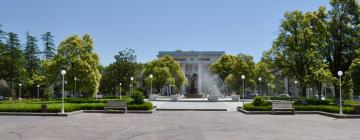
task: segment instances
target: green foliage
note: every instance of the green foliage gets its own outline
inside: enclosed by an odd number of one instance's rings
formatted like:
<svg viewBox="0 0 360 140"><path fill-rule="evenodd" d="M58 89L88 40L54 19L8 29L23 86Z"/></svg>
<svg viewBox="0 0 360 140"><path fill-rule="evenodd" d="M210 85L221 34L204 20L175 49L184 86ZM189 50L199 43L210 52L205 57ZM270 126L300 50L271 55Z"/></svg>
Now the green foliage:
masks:
<svg viewBox="0 0 360 140"><path fill-rule="evenodd" d="M93 42L90 35L86 34L81 38L76 35L74 35L61 42L58 49L58 54L55 55L53 59L44 61L44 66L46 70L52 77L51 81L54 82L61 81L59 73L63 69L67 71L66 76L65 74L65 79L74 79L75 76L79 79L77 82L77 93L82 93L88 97L94 96L98 92L99 88L99 84L101 77L98 67L99 63L99 58L96 53L93 52ZM74 80L67 80L68 82L66 88L70 90L74 88Z"/></svg>
<svg viewBox="0 0 360 140"><path fill-rule="evenodd" d="M160 58L152 61L146 64L145 67L143 74L146 76L145 81L145 82L148 88L149 86L150 88L151 80L149 77L150 73L154 76L152 80L152 84L154 88L159 89L160 89L164 86L171 85L175 85L175 89L180 90L183 84L187 83L186 78L184 74L181 69L180 65L175 59L170 56L164 56Z"/></svg>
<svg viewBox="0 0 360 140"><path fill-rule="evenodd" d="M271 103L265 100L261 97L260 96L256 96L253 101L252 104L254 106L269 106Z"/></svg>
<svg viewBox="0 0 360 140"><path fill-rule="evenodd" d="M43 34L41 39L42 39L44 47L44 53L45 59L51 59L55 54L55 46L53 37L55 37L50 33L52 32L45 32L47 33Z"/></svg>
<svg viewBox="0 0 360 140"><path fill-rule="evenodd" d="M53 88L49 87L48 87L47 88L46 87L44 91L43 98L46 100L50 100L54 92Z"/></svg>
<svg viewBox="0 0 360 140"><path fill-rule="evenodd" d="M339 113L339 107L335 106L325 105L312 105L308 106L294 106L295 110L298 111L320 111L332 113ZM343 107L343 113L348 114L354 114L355 112L355 111L354 107Z"/></svg>
<svg viewBox="0 0 360 140"><path fill-rule="evenodd" d="M115 60L116 61L112 63L108 66L104 68L103 69L102 74L102 78L101 82L100 91L107 94L116 92L118 95L119 91L117 91L120 87L119 83L122 83L121 90L122 88L122 94L126 93L123 91L129 91L129 85L133 84L131 83L130 77L134 77L134 81L137 81L136 72L139 68L136 66L140 65L136 63L136 58L135 51L132 49L124 49L126 50L119 51L119 53L118 54L114 56ZM136 84L136 82L132 83ZM116 88L117 90L113 89Z"/></svg>
<svg viewBox="0 0 360 140"><path fill-rule="evenodd" d="M270 104L270 106L255 106L251 103L246 104L244 105L244 109L248 111L271 111L272 108Z"/></svg>
<svg viewBox="0 0 360 140"><path fill-rule="evenodd" d="M315 98L310 98L308 99L299 99L294 102L294 105L329 105L334 103L334 101L330 99L323 100L319 100Z"/></svg>
<svg viewBox="0 0 360 140"><path fill-rule="evenodd" d="M238 84L242 82L241 75L245 75L246 76L245 81L246 87L254 88L256 81L254 80L256 76L255 73L255 63L252 56L243 54L238 54L240 55L224 55L218 60L214 63L210 65L210 71L214 73L219 75L224 80L226 84L230 89L234 91L238 91L240 88L242 92L242 84Z"/></svg>
<svg viewBox="0 0 360 140"><path fill-rule="evenodd" d="M356 106L360 105L360 101L348 100L344 100L344 101L343 105L346 106Z"/></svg>
<svg viewBox="0 0 360 140"><path fill-rule="evenodd" d="M52 113L60 112L61 110L61 103L58 101L52 101L42 102L39 100L25 100L23 101L16 101L0 102L0 112L41 112L41 104L43 103L47 103L48 105L48 112L54 112ZM81 110L103 110L106 104L104 103L65 103L64 108L65 106L65 112L69 112ZM146 102L142 104L127 104L128 110L151 110L153 107L152 103Z"/></svg>
<svg viewBox="0 0 360 140"><path fill-rule="evenodd" d="M131 98L134 100L130 103L133 104L143 104L144 103L144 99L143 92L136 90L134 90L131 96Z"/></svg>

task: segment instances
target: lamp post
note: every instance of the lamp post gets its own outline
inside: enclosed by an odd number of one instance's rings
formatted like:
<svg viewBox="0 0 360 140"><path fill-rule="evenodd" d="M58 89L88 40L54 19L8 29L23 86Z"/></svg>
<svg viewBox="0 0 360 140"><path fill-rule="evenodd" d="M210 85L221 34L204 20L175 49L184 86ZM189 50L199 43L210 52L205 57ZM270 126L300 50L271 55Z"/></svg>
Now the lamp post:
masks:
<svg viewBox="0 0 360 140"><path fill-rule="evenodd" d="M64 91L65 93L64 89L64 86L65 82L64 77L66 73L66 71L65 70L61 70L62 80L62 100L61 109L61 113L64 113L64 93L65 95Z"/></svg>
<svg viewBox="0 0 360 140"><path fill-rule="evenodd" d="M339 111L339 115L343 115L342 104L342 96L341 92L342 92L341 88L342 84L341 82L341 78L343 74L343 72L342 71L338 71L339 81L339 85L340 89L339 94L340 92L339 97L339 104L340 108Z"/></svg>
<svg viewBox="0 0 360 140"><path fill-rule="evenodd" d="M298 96L297 89L297 85L298 81L296 80L294 81L295 87L295 96Z"/></svg>
<svg viewBox="0 0 360 140"><path fill-rule="evenodd" d="M172 85L170 85L170 90L169 88L170 92L169 90L170 94L169 96L173 95L172 94Z"/></svg>
<svg viewBox="0 0 360 140"><path fill-rule="evenodd" d="M152 83L153 75L151 74L149 75L151 87L149 99L151 102L152 90Z"/></svg>
<svg viewBox="0 0 360 140"><path fill-rule="evenodd" d="M129 95L130 96L131 96L131 92L132 86L130 83Z"/></svg>
<svg viewBox="0 0 360 140"><path fill-rule="evenodd" d="M260 77L258 78L259 84L259 95L262 96L261 91L261 82L262 78Z"/></svg>
<svg viewBox="0 0 360 140"><path fill-rule="evenodd" d="M131 83L131 85L130 96L133 91L133 82L134 78L132 77L130 77Z"/></svg>
<svg viewBox="0 0 360 140"><path fill-rule="evenodd" d="M121 99L121 95L122 87L122 83L119 83L120 87L119 91L120 89L120 101Z"/></svg>
<svg viewBox="0 0 360 140"><path fill-rule="evenodd" d="M73 97L77 96L76 95L76 83L78 79L75 75L74 80L74 93Z"/></svg>
<svg viewBox="0 0 360 140"><path fill-rule="evenodd" d="M19 87L19 98L17 99L21 100L22 99L21 96L21 90L22 84L20 82Z"/></svg>
<svg viewBox="0 0 360 140"><path fill-rule="evenodd" d="M37 85L37 97L39 100L39 89L40 85Z"/></svg>
<svg viewBox="0 0 360 140"><path fill-rule="evenodd" d="M245 94L245 88L244 83L245 75L241 75L241 78L243 82L243 106L242 107L244 108Z"/></svg>
<svg viewBox="0 0 360 140"><path fill-rule="evenodd" d="M271 84L269 82L268 84L268 94L269 98L268 98L270 101L271 92L271 88L270 90L271 86L270 88Z"/></svg>

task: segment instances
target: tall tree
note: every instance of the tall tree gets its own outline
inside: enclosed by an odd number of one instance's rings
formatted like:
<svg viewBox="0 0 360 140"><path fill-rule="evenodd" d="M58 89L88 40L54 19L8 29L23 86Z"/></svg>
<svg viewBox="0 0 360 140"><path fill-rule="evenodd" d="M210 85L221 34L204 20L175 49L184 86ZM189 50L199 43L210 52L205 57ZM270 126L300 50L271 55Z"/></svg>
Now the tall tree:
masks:
<svg viewBox="0 0 360 140"><path fill-rule="evenodd" d="M126 50L119 51L117 55L114 56L115 60L115 62L106 67L103 72L103 78L101 81L101 91L105 93L114 93L115 91L115 87L118 87L121 82L122 84L122 89L123 89L128 92L129 86L131 83L130 77L134 77L136 82L137 80L135 79L139 79L137 75L135 74L134 74L136 70L136 58L135 51L132 49L124 49Z"/></svg>
<svg viewBox="0 0 360 140"><path fill-rule="evenodd" d="M14 90L15 82L19 82L21 77L20 76L24 69L23 68L23 52L21 51L21 47L20 42L18 38L17 34L10 32L8 34L8 39L6 43L6 54L5 59L7 59L5 62L6 67L7 65L7 71L8 77L6 78L9 84L10 92L14 97L16 95Z"/></svg>
<svg viewBox="0 0 360 140"><path fill-rule="evenodd" d="M55 48L54 41L53 37L55 37L50 33L52 32L46 32L46 33L42 35L42 39L44 47L44 59L47 60L45 59L50 59L54 56Z"/></svg>
<svg viewBox="0 0 360 140"><path fill-rule="evenodd" d="M360 21L360 8L357 0L331 0L329 4L333 7L328 13L328 19L329 19L327 28L328 30L328 42L327 47L323 50L323 54L326 60L330 67L329 68L331 72L333 77L338 77L337 72L341 70L342 71L348 71L354 59L358 56L357 52L360 48L360 25L359 27ZM339 93L338 86L335 86L335 94L338 99ZM338 81L334 81L334 85L337 85Z"/></svg>
<svg viewBox="0 0 360 140"><path fill-rule="evenodd" d="M32 36L27 32L26 35L26 44L24 54L25 52L26 65L26 69L30 77L32 77L34 73L38 72L38 71L40 68L40 61L39 56L40 52L37 46L37 41L36 37Z"/></svg>
<svg viewBox="0 0 360 140"><path fill-rule="evenodd" d="M93 52L94 47L93 45L93 41L89 34L85 34L82 38L76 35L74 35L61 42L58 49L58 53L50 60L45 60L44 65L48 74L54 76L49 80L55 83L60 80L59 78L59 74L61 70L66 70L67 89L70 90L74 89L74 79L76 76L79 80L77 82L77 93L81 93L87 97L96 95L99 89L99 85L101 78L99 70L99 58L97 54Z"/></svg>
<svg viewBox="0 0 360 140"><path fill-rule="evenodd" d="M272 55L274 62L281 70L283 74L289 77L293 76L299 81L301 89L302 96L305 96L306 88L311 85L316 83L320 83L319 85L320 87L322 81L326 79L328 75L326 70L327 66L324 62L318 50L323 47L324 39L323 35L314 29L321 29L325 28L323 24L315 22L313 21L318 21L317 15L311 12L304 14L299 11L290 12L285 13L285 17L281 24L280 28L280 32L278 38L274 41L272 50ZM319 88L321 91L321 87Z"/></svg>
<svg viewBox="0 0 360 140"><path fill-rule="evenodd" d="M219 75L222 79L224 79L226 85L233 91L242 91L242 84L241 85L238 83L242 83L241 74L246 76L245 83L246 83L246 87L250 89L254 88L256 81L254 80L255 76L255 63L253 60L252 56L243 54L238 54L240 55L224 55L217 61L210 66L210 71L214 73Z"/></svg>
<svg viewBox="0 0 360 140"><path fill-rule="evenodd" d="M153 87L158 90L160 90L166 86L170 85L174 85L175 91L179 91L183 85L187 83L186 77L185 76L181 69L180 64L180 63L176 61L173 57L169 56L164 56L160 58L152 61L146 64L145 67L143 74L146 76L145 81L145 82L148 88L150 85L150 80L149 75L151 74L154 76L153 81Z"/></svg>

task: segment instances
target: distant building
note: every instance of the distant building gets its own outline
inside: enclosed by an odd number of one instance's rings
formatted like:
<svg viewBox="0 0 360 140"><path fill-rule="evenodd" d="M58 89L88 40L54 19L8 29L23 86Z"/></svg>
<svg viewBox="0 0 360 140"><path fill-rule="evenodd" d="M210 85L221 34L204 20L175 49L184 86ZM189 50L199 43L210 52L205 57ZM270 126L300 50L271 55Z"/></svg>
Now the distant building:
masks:
<svg viewBox="0 0 360 140"><path fill-rule="evenodd" d="M208 89L203 88L206 86L203 86L205 82L204 79L204 74L208 73L209 66L216 61L223 55L226 53L223 51L160 51L157 57L159 58L166 55L172 56L175 60L179 62L184 73L188 81L188 85L183 87L182 92L193 94L199 93L203 93L207 92Z"/></svg>

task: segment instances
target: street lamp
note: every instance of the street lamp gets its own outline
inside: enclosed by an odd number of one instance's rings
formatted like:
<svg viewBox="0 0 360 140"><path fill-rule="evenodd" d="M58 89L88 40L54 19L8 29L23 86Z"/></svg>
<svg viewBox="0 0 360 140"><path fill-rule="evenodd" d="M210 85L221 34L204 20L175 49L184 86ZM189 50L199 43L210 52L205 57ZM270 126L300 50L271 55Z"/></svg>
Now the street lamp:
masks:
<svg viewBox="0 0 360 140"><path fill-rule="evenodd" d="M241 78L243 82L243 106L242 107L244 108L245 94L245 88L244 83L245 75L241 75Z"/></svg>
<svg viewBox="0 0 360 140"><path fill-rule="evenodd" d="M130 96L133 91L133 82L134 78L132 77L130 77L131 83L131 87Z"/></svg>
<svg viewBox="0 0 360 140"><path fill-rule="evenodd" d="M260 76L258 79L259 83L259 87L260 91L259 89L259 95L262 96L261 91L261 82L262 78Z"/></svg>
<svg viewBox="0 0 360 140"><path fill-rule="evenodd" d="M74 80L74 93L73 97L77 96L76 95L76 82L78 79L75 75Z"/></svg>
<svg viewBox="0 0 360 140"><path fill-rule="evenodd" d="M130 96L131 96L131 92L132 86L130 83L129 95Z"/></svg>
<svg viewBox="0 0 360 140"><path fill-rule="evenodd" d="M341 81L341 77L343 74L343 72L342 71L338 71L339 81L340 90L339 99L339 103L340 107L339 111L339 115L343 115L342 104L342 98L341 91L342 93L341 88L342 84Z"/></svg>
<svg viewBox="0 0 360 140"><path fill-rule="evenodd" d="M66 71L65 70L61 70L62 80L62 100L61 109L61 113L64 113L64 93L65 95L64 90L64 86L65 82L64 77L66 73Z"/></svg>
<svg viewBox="0 0 360 140"><path fill-rule="evenodd" d="M298 81L296 80L294 81L295 87L295 95L298 96L297 89L297 85Z"/></svg>
<svg viewBox="0 0 360 140"><path fill-rule="evenodd" d="M19 98L17 99L21 100L22 99L21 96L21 90L22 84L20 82L19 86L20 90L19 91Z"/></svg>
<svg viewBox="0 0 360 140"><path fill-rule="evenodd" d="M151 73L149 76L151 85L151 89L149 99L151 102L152 90L152 83L153 75Z"/></svg>
<svg viewBox="0 0 360 140"><path fill-rule="evenodd" d="M37 85L37 97L39 100L39 89L40 85Z"/></svg>
<svg viewBox="0 0 360 140"><path fill-rule="evenodd" d="M170 91L170 95L169 96L173 95L172 94L172 85L170 85L170 89L169 89Z"/></svg>
<svg viewBox="0 0 360 140"><path fill-rule="evenodd" d="M268 94L269 98L268 98L270 101L271 91L271 86L270 88L271 84L269 82L268 84Z"/></svg>
<svg viewBox="0 0 360 140"><path fill-rule="evenodd" d="M119 83L120 87L119 91L120 89L120 101L121 99L121 93L122 87L122 83Z"/></svg>

